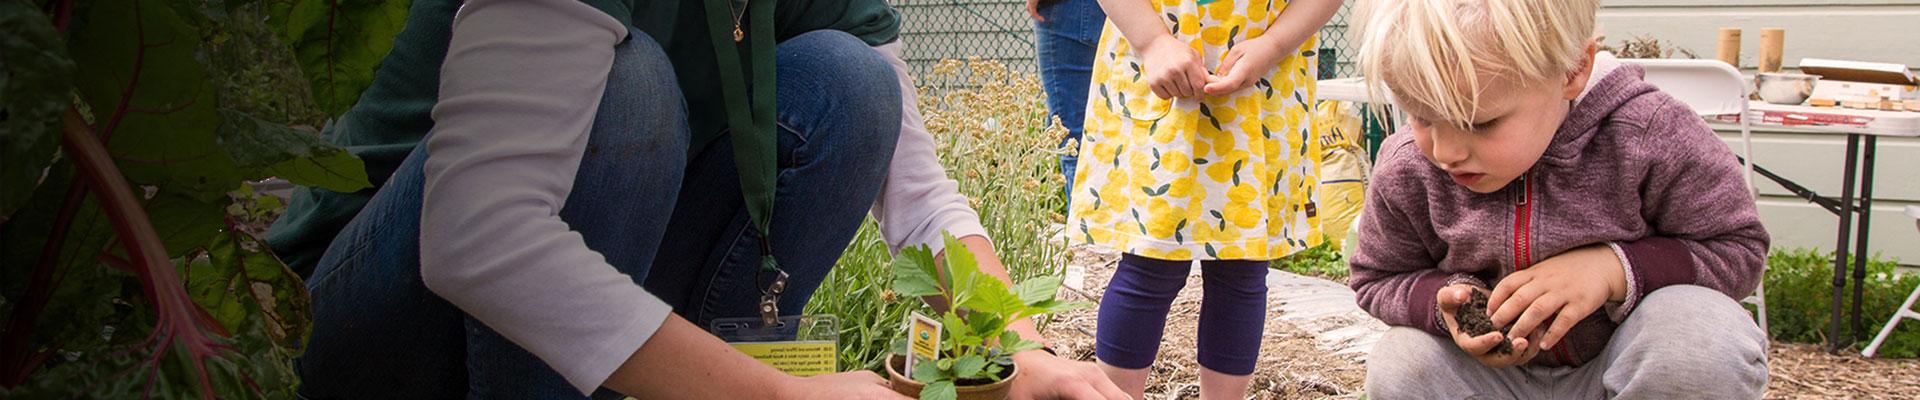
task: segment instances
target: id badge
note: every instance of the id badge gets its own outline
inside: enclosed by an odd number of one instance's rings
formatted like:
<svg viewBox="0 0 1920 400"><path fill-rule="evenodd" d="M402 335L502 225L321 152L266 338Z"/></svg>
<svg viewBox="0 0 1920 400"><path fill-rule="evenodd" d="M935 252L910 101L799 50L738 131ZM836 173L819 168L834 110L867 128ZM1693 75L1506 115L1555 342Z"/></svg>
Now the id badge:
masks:
<svg viewBox="0 0 1920 400"><path fill-rule="evenodd" d="M710 325L710 332L740 351L783 372L796 376L805 377L837 372L837 356L839 321L834 315L781 316L774 325L767 325L762 318L725 318L714 320Z"/></svg>

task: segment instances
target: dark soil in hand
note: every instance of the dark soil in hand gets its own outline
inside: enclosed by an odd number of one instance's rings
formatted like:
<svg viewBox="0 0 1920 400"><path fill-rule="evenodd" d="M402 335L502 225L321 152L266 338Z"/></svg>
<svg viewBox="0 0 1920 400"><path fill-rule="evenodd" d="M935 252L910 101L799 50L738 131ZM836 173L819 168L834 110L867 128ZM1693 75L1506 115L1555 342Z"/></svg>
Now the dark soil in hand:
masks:
<svg viewBox="0 0 1920 400"><path fill-rule="evenodd" d="M1460 331L1472 337L1477 337L1495 331L1488 309L1489 296L1483 291L1475 290L1470 293L1469 301L1456 309L1455 316L1457 327ZM1510 338L1503 337L1501 341L1493 350L1503 354L1511 354L1513 350ZM1505 328L1500 330L1503 335L1508 332Z"/></svg>

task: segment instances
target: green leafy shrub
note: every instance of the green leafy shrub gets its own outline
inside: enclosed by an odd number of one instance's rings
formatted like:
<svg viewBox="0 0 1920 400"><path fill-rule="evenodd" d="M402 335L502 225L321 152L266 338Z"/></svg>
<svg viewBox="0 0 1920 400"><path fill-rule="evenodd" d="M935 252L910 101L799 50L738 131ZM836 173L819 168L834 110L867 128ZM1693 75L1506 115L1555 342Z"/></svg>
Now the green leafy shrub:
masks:
<svg viewBox="0 0 1920 400"><path fill-rule="evenodd" d="M1809 343L1822 343L1828 338L1833 272L1832 254L1803 249L1774 251L1768 262L1769 266L1765 279L1770 333L1774 340ZM1875 258L1868 260L1861 319L1868 329L1865 334L1869 339L1875 335L1920 281L1920 276L1896 273L1896 263ZM1879 357L1896 358L1920 358L1920 323L1909 321L1898 326L1893 334L1879 350ZM1853 344L1856 349L1865 346L1866 340ZM1847 287L1849 302L1853 288Z"/></svg>

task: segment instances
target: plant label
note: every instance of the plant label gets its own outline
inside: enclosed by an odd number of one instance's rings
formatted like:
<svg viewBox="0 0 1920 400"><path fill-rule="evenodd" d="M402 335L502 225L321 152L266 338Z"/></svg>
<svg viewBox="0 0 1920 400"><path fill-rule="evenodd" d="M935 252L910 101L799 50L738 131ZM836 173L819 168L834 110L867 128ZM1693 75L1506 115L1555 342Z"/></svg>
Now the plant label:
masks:
<svg viewBox="0 0 1920 400"><path fill-rule="evenodd" d="M803 377L835 373L837 369L838 319L832 315L781 316L774 325L766 325L762 318L724 318L713 321L709 330L716 336L726 341L737 350L781 371L791 375Z"/></svg>
<svg viewBox="0 0 1920 400"><path fill-rule="evenodd" d="M916 359L923 358L930 361L938 359L942 329L942 322L914 311L909 317L907 324L910 356L906 360L906 370L911 372Z"/></svg>
<svg viewBox="0 0 1920 400"><path fill-rule="evenodd" d="M1065 268L1063 278L1063 285L1074 290L1085 290L1086 270L1085 266L1069 263Z"/></svg>
<svg viewBox="0 0 1920 400"><path fill-rule="evenodd" d="M784 341L782 342L764 342L730 343L734 348L770 366L794 376L805 377L835 373L837 369L836 343L825 341Z"/></svg>

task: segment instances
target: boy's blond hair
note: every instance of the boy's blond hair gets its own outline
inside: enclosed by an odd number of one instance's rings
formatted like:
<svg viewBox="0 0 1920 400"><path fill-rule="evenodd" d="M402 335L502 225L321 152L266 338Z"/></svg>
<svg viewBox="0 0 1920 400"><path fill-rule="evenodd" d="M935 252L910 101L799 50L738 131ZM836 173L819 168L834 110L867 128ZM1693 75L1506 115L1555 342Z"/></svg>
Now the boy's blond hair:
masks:
<svg viewBox="0 0 1920 400"><path fill-rule="evenodd" d="M1568 73L1581 66L1587 44L1594 36L1599 0L1364 0L1357 6L1356 27L1361 36L1360 65L1370 96L1381 100L1389 86L1397 104L1418 109L1435 117L1434 124L1450 123L1464 129L1472 124L1483 80L1505 80L1528 84L1563 81Z"/></svg>

